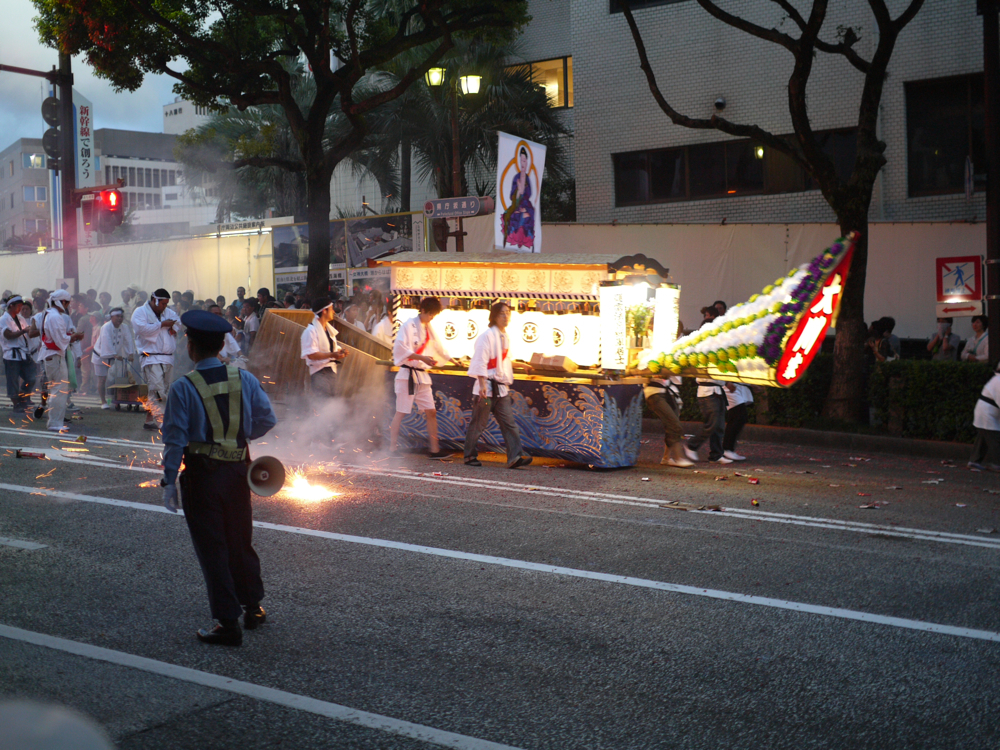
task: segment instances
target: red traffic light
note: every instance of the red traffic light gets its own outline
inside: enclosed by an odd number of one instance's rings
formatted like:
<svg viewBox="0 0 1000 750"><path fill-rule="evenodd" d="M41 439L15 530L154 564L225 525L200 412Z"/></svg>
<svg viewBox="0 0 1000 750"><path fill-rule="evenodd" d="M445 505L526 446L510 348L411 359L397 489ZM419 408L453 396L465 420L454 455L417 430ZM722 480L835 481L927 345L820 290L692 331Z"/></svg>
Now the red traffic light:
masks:
<svg viewBox="0 0 1000 750"><path fill-rule="evenodd" d="M100 201L107 210L113 212L117 212L121 210L121 195L116 189L102 191L100 195Z"/></svg>

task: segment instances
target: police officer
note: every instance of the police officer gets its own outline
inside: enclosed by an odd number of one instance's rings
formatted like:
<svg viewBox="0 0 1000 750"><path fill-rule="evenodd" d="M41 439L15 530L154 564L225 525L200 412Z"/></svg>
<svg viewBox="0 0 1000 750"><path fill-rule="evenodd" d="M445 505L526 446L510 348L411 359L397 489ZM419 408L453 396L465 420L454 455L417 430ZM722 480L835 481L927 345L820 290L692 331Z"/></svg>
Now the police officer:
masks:
<svg viewBox="0 0 1000 750"><path fill-rule="evenodd" d="M238 618L243 614L243 627L250 630L265 622L265 612L259 604L264 595L259 559L252 545L252 513L247 471L249 460L247 442L264 436L277 422L268 398L256 378L247 371L222 365L218 358L225 336L233 328L224 318L201 310L186 312L180 320L187 328L188 352L195 369L173 383L169 391L162 430L164 449L163 503L168 510L176 513L182 497L185 516L206 583L212 616L219 622L210 630L200 629L196 636L205 643L235 646L241 645L243 635ZM181 498L175 484L182 457L186 467L180 478Z"/></svg>

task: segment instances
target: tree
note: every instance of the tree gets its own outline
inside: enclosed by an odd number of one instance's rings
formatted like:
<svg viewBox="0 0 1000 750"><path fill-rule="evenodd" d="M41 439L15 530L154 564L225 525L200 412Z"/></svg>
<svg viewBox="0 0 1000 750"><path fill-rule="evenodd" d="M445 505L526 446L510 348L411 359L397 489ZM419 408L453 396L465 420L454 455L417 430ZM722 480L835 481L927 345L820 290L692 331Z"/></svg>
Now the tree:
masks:
<svg viewBox="0 0 1000 750"><path fill-rule="evenodd" d="M655 102L674 124L695 129L714 129L730 135L750 138L791 158L815 181L836 216L842 234L857 230L861 235L843 296L836 332L833 377L824 409L825 416L846 421L861 421L865 402L863 346L867 336L863 309L868 249L868 213L877 174L886 163L883 153L887 145L877 137L877 118L888 64L900 33L922 7L924 0L908 0L905 10L894 20L884 0L867 0L879 31L877 45L870 61L853 49L860 38L856 29L838 27L834 42L820 38L827 13L828 0L813 0L810 11L803 15L790 0L771 0L780 14L795 27L799 36L757 24L721 9L713 0L696 0L712 17L752 36L788 50L794 61L788 84L788 105L794 132L793 138L785 139L753 124L735 123L715 114L709 119L691 118L673 109L659 86L628 0L619 0L638 52L641 67ZM857 149L852 171L847 180L838 176L833 162L824 152L810 123L806 87L818 54L841 55L864 77L857 122Z"/></svg>
<svg viewBox="0 0 1000 750"><path fill-rule="evenodd" d="M446 70L446 85L431 87L424 81L416 82L404 96L374 112L378 120L377 130L383 135L378 147L390 152L400 151L401 184L406 186L411 157L419 179L433 181L438 197L453 197L452 166L452 104L448 84L462 75L482 75L482 92L461 97L458 113L459 135L459 173L462 178L462 194L492 195L495 189L498 130L533 140L547 146L546 179L567 177L567 162L564 143L569 134L558 111L551 104L543 88L534 82L528 66L510 63L519 56L516 45L474 41L458 43L439 65ZM390 84L398 79L399 73L390 68L387 73Z"/></svg>
<svg viewBox="0 0 1000 750"><path fill-rule="evenodd" d="M199 105L216 106L226 101L242 111L251 106L276 105L285 113L305 168L309 226L308 294L316 296L327 292L330 257L330 179L336 166L361 144L369 129L364 118L376 107L397 98L450 50L463 33L475 32L479 36L503 38L512 35L527 21L527 0L410 0L396 12L363 0L289 0L280 4L261 0L222 0L210 3L195 0L32 0L39 12L37 26L44 43L70 54L84 54L99 76L107 78L117 90L136 90L148 73L166 74L176 80L174 91ZM394 85L366 98L357 96L357 87L365 74L409 50L420 50L419 60ZM296 101L287 61L306 60L317 85L314 97L305 108ZM334 143L325 138L329 112L336 106L343 113L348 127ZM265 166L283 166L273 158Z"/></svg>
<svg viewBox="0 0 1000 750"><path fill-rule="evenodd" d="M308 212L305 177L306 167L301 158L287 118L281 107L274 105L260 105L241 111L232 106L215 113L206 124L180 135L174 151L176 159L185 165L185 182L189 185L216 184L219 189L220 200L216 220L222 222L234 217L263 217L269 209L279 216L293 216L301 222ZM359 148L345 157L355 176L375 178L383 193L395 193L397 189L394 161L384 159L380 150L371 148L373 137L368 135ZM307 107L315 95L315 81L301 64L291 66L293 91L300 107ZM325 139L329 144L342 136L347 121L341 111L333 109L328 117ZM357 87L367 96L376 92L365 77Z"/></svg>

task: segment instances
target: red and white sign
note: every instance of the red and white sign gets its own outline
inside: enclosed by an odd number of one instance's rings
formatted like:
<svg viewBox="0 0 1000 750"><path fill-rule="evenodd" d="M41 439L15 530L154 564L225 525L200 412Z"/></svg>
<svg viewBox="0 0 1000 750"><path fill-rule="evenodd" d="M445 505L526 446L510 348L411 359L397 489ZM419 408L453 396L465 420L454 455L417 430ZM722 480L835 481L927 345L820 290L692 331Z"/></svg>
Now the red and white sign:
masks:
<svg viewBox="0 0 1000 750"><path fill-rule="evenodd" d="M978 256L971 256L940 258L936 258L936 286L938 303L974 302L982 300L983 294L983 284L982 257Z"/></svg>
<svg viewBox="0 0 1000 750"><path fill-rule="evenodd" d="M854 251L851 247L819 292L810 302L805 314L801 317L795 330L787 340L787 345L776 367L775 378L778 385L785 387L792 385L797 379L803 375L822 346L828 329L836 320Z"/></svg>

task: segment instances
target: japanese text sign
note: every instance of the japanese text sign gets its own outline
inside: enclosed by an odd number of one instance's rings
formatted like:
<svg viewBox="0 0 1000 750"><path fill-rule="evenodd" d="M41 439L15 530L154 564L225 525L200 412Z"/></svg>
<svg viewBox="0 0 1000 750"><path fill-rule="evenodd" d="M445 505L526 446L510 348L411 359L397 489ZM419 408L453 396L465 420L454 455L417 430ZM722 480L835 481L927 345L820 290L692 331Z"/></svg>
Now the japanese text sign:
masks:
<svg viewBox="0 0 1000 750"><path fill-rule="evenodd" d="M810 301L793 332L786 339L785 349L775 369L775 379L778 385L786 387L791 385L804 374L814 357L821 349L828 329L835 323L853 256L853 247L844 257L819 291Z"/></svg>
<svg viewBox="0 0 1000 750"><path fill-rule="evenodd" d="M982 299L983 292L982 265L982 257L978 256L972 256L936 258L936 281L937 303L945 303L977 301Z"/></svg>

